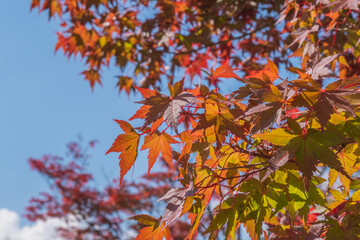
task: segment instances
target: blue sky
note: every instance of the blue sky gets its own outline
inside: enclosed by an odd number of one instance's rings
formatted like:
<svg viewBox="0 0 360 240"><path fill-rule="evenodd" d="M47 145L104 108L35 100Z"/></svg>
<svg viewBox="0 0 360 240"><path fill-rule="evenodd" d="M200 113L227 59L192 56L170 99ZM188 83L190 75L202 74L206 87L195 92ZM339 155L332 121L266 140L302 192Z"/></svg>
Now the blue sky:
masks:
<svg viewBox="0 0 360 240"><path fill-rule="evenodd" d="M85 69L81 59L67 59L60 50L54 55L54 47L56 43L56 31L60 29L56 22L48 22L47 13L39 15L37 10L29 12L30 1L21 0L19 1L4 1L0 10L1 19L0 24L1 33L0 42L0 157L0 208L7 208L20 214L24 213L24 208L31 197L48 188L46 181L35 172L31 171L27 163L29 157L40 157L44 154L50 153L63 156L66 150L65 146L69 141L76 140L80 134L84 140L98 139L99 143L95 149L89 153L93 156L90 160L90 171L95 174L96 184L102 185L107 183L105 175L111 178L119 176L118 157L114 154L104 155L121 130L112 119L127 119L134 114L138 105L133 103L137 99L128 97L124 94L119 95L115 88L116 80L114 76L119 75L119 70L113 68L103 72L103 87L97 86L92 93L88 83L79 73ZM137 164L133 178L143 173L147 164Z"/></svg>

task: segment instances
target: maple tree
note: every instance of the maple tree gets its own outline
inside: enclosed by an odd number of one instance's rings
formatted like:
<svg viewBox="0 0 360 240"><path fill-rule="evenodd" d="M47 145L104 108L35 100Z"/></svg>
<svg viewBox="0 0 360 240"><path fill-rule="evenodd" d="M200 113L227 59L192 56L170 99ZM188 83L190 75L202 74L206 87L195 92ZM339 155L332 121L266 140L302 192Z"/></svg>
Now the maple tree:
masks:
<svg viewBox="0 0 360 240"><path fill-rule="evenodd" d="M163 213L155 217L143 214L128 218L144 225L136 239L174 239L170 227L187 218L190 225L183 239L194 239L198 237L233 239L240 226L245 228L252 239L360 239L360 182L356 175L360 166L359 155L360 117L359 113L360 91L359 65L360 59L359 0L269 1L236 1L226 0L214 1L192 0L123 1L107 0L33 0L31 8L37 8L41 11L48 10L49 18L60 17L62 28L56 49L62 49L68 57L79 54L86 60L88 69L83 73L93 89L95 83L101 84L100 72L103 66L112 64L111 60L125 72L134 72L131 76L119 76L117 84L120 91L140 93L143 99L140 107L129 121L139 119L144 125L135 127L125 120L115 120L124 133L117 137L107 153L119 152L120 188L127 186L124 177L138 159L138 150L148 150L148 178L152 173L152 168L156 161L163 160L166 170L176 177L167 179L178 184L158 199L168 201ZM226 93L218 84L222 79L233 80L239 85L234 91ZM218 63L218 67L209 69L209 62ZM191 82L196 76L202 80L196 85ZM162 86L164 82L168 83L167 90ZM174 74L185 76L176 79Z"/></svg>

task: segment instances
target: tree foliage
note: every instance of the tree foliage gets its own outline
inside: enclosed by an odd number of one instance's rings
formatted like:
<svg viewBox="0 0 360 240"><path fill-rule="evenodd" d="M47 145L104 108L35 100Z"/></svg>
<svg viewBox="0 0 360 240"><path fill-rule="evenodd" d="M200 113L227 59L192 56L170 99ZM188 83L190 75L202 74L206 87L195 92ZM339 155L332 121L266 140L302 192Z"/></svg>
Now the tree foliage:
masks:
<svg viewBox="0 0 360 240"><path fill-rule="evenodd" d="M252 239L360 239L360 184L356 176L359 169L360 103L359 57L360 53L359 9L357 0L337 1L324 0L310 1L235 1L227 0L213 1L191 0L124 1L100 0L33 0L32 6L49 12L49 19L58 15L63 22L56 49L62 48L67 56L79 54L86 59L88 69L83 73L92 86L101 82L99 71L112 60L126 72L133 72L132 76L119 76L118 88L129 93L133 90L141 94L140 108L130 120L139 119L144 123L136 127L124 120L116 120L124 133L119 135L107 153L119 153L120 183L125 185L124 177L138 159L138 150L148 150L148 177L155 162L163 159L170 172L174 173L179 187L174 187L159 199L169 202L158 220L153 221L154 217L142 214L129 218L147 226L140 230L137 239L172 239L172 234L168 227L187 216L190 226L185 239L193 239L201 235L211 239L235 239L236 231L243 225ZM241 86L228 93L219 87L218 82L234 80ZM202 78L198 85L190 84L195 76ZM207 69L211 61L219 67ZM168 82L167 90L161 85Z"/></svg>

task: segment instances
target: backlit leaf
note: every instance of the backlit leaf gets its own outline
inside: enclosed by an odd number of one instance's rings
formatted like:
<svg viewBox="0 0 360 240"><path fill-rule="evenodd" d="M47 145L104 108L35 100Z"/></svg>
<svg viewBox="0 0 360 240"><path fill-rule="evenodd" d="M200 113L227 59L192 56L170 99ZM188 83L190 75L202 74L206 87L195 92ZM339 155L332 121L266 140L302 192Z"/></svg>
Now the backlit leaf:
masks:
<svg viewBox="0 0 360 240"><path fill-rule="evenodd" d="M120 120L115 120L120 126L125 133L126 134L120 134L115 140L111 148L105 153L107 154L111 152L120 152L119 158L120 160L119 164L120 166L120 184L125 175L131 168L134 164L138 153L138 146L140 137L130 124L124 121Z"/></svg>
<svg viewBox="0 0 360 240"><path fill-rule="evenodd" d="M151 135L149 135L145 137L144 143L141 148L141 150L149 149L148 159L149 161L148 174L149 176L150 171L157 159L160 153L164 159L171 168L172 169L174 169L172 161L173 161L172 154L172 150L170 144L179 143L179 142L172 138L169 134L165 133L159 133L155 132Z"/></svg>

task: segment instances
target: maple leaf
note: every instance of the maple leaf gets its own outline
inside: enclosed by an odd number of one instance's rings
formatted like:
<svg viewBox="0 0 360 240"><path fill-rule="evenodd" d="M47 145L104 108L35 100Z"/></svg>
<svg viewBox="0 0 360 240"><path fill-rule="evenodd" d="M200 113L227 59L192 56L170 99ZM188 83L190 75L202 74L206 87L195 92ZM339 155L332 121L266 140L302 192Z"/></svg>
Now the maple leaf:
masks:
<svg viewBox="0 0 360 240"><path fill-rule="evenodd" d="M190 75L190 77L192 80L195 76L196 75L200 76L201 74L201 68L207 68L208 66L207 62L210 58L211 59L208 55L208 53L204 53L206 54L200 54L196 55L194 59L190 61L190 62L187 66L186 71L185 73Z"/></svg>
<svg viewBox="0 0 360 240"><path fill-rule="evenodd" d="M157 159L160 153L169 166L174 170L174 167L172 161L173 160L172 155L172 150L170 144L180 143L179 142L172 138L169 134L165 133L159 133L155 132L150 135L145 136L144 144L142 145L141 150L149 149L148 160L149 160L148 173L147 173L149 176L150 171Z"/></svg>
<svg viewBox="0 0 360 240"><path fill-rule="evenodd" d="M148 226L141 229L135 240L163 240L164 236L166 240L170 240L171 238L171 233L169 228L167 227L163 228L163 223L162 225Z"/></svg>
<svg viewBox="0 0 360 240"><path fill-rule="evenodd" d="M338 54L330 56L324 58L319 61L318 60L316 57L315 60L309 62L308 65L309 69L306 73L310 75L311 75L314 80L321 79L324 77L336 77L336 75L332 73L332 72L329 67L325 66L328 64L338 57L340 55Z"/></svg>
<svg viewBox="0 0 360 240"><path fill-rule="evenodd" d="M136 112L129 120L130 121L136 119L145 119L148 112L151 107L150 105L144 105L140 107Z"/></svg>
<svg viewBox="0 0 360 240"><path fill-rule="evenodd" d="M274 171L285 164L294 157L305 178L311 179L313 173L316 169L317 164L317 160L333 169L334 169L350 179L349 175L342 166L337 156L329 147L331 147L339 145L346 141L344 137L330 131L320 132L313 129L309 129L307 134L298 136L295 134L292 135L286 134L283 139L278 139L276 136L279 130L274 134L266 133L254 135L254 137L260 138L275 144L286 145L278 150L274 156L269 161L269 166L262 180L264 180Z"/></svg>
<svg viewBox="0 0 360 240"><path fill-rule="evenodd" d="M270 59L270 58L266 55L268 66L271 72L278 76L279 74L278 68L275 63L271 60Z"/></svg>
<svg viewBox="0 0 360 240"><path fill-rule="evenodd" d="M254 107L245 112L245 116L249 116L251 115L258 114L257 115L253 121L254 125L251 130L250 134L254 134L264 130L271 126L275 121L279 126L280 124L282 112L282 107L283 103L279 102L270 102L272 103L262 104Z"/></svg>
<svg viewBox="0 0 360 240"><path fill-rule="evenodd" d="M151 216L144 214L139 214L141 215L136 215L128 218L125 220L136 220L138 222L147 226L154 226L159 225L160 221L160 219L159 218L155 218Z"/></svg>
<svg viewBox="0 0 360 240"><path fill-rule="evenodd" d="M326 97L322 94L321 94L319 99L316 102L313 107L319 120L320 124L322 127L323 128L326 126L330 118L331 114L333 111L333 107Z"/></svg>
<svg viewBox="0 0 360 240"><path fill-rule="evenodd" d="M171 100L168 96L162 94L156 93L156 95L149 97L144 100L137 103L141 103L145 105L149 105L150 107L146 115L144 126L144 127L154 122L163 116L165 111L167 108Z"/></svg>
<svg viewBox="0 0 360 240"><path fill-rule="evenodd" d="M132 78L127 76L117 76L118 80L117 86L118 86L120 93L123 90L129 95L132 90L134 90L134 86L133 85L134 83Z"/></svg>
<svg viewBox="0 0 360 240"><path fill-rule="evenodd" d="M311 42L307 42L304 48L303 52L302 59L304 59L306 55L312 56L312 55L318 51L317 47L312 43Z"/></svg>
<svg viewBox="0 0 360 240"><path fill-rule="evenodd" d="M335 112L335 107L348 111L354 118L356 116L353 107L348 100L341 96L352 95L357 93L355 91L337 90L333 90L326 88L323 90L321 89L316 92L312 92L319 95L316 101L312 106L314 110L322 128L326 126L329 120L332 113ZM307 93L304 92L303 94L307 99ZM317 95L311 94L315 96Z"/></svg>
<svg viewBox="0 0 360 240"><path fill-rule="evenodd" d="M135 86L134 86L141 94L144 98L148 98L156 95L157 92L154 90L153 90L146 88L142 88Z"/></svg>
<svg viewBox="0 0 360 240"><path fill-rule="evenodd" d="M186 91L176 95L171 98L167 96L158 93L149 97L144 100L139 102L144 104L146 106L151 106L148 108L143 108L141 111L136 113L131 119L137 118L138 117L142 117L145 111L147 111L145 119L144 127L156 121L160 118L164 116L166 122L177 132L177 127L179 122L180 116L181 111L183 106L194 103L198 101L195 96L190 93ZM171 90L174 91L174 89Z"/></svg>
<svg viewBox="0 0 360 240"><path fill-rule="evenodd" d="M40 0L32 0L31 6L30 9L31 10L36 7L39 7L40 3Z"/></svg>
<svg viewBox="0 0 360 240"><path fill-rule="evenodd" d="M235 70L239 70L241 68L231 68L230 64L229 66L229 61L226 61L226 62L214 70L211 68L210 72L213 79L222 78L231 78L240 79L240 77L236 74L234 72Z"/></svg>
<svg viewBox="0 0 360 240"><path fill-rule="evenodd" d="M356 165L357 157L354 153L355 147L353 144L349 144L343 149L338 153L338 157L343 167L345 172L350 176L358 170L355 166ZM340 177L340 181L345 189L349 192L350 192L350 185L351 181L345 176L339 173L332 169L330 169L329 174L329 187L333 185L338 176Z"/></svg>
<svg viewBox="0 0 360 240"><path fill-rule="evenodd" d="M180 217L183 211L185 203L187 198L193 196L194 194L194 186L192 181L190 181L190 183L188 187L183 187L174 189L170 189L165 195L158 200L158 201L165 200L169 200L168 204L164 213L161 220L162 224L163 222L165 223L164 227L168 226L175 221Z"/></svg>
<svg viewBox="0 0 360 240"><path fill-rule="evenodd" d="M312 32L317 32L319 29L319 25L314 25L311 29L305 28L301 28L292 33L292 35L296 35L297 36L296 39L286 48L289 48L297 42L299 42L299 45L300 47L305 40L308 35Z"/></svg>
<svg viewBox="0 0 360 240"><path fill-rule="evenodd" d="M119 163L120 167L120 185L125 175L131 168L134 164L138 153L138 146L140 137L130 124L125 121L119 120L115 120L120 126L125 133L126 134L120 134L115 140L111 147L106 153L107 154L111 152L120 152L119 159L120 159Z"/></svg>
<svg viewBox="0 0 360 240"><path fill-rule="evenodd" d="M270 127L275 122L279 127L281 122L281 118L283 114L283 109L286 102L294 96L295 92L293 89L283 88L280 92L279 88L273 85L270 85L270 89L260 90L254 93L255 95L259 95L258 98L263 101L269 103L261 104L257 105L246 110L244 116L251 116L253 119L253 126L249 134L254 134L262 131ZM259 101L253 101L255 102L251 105L255 105Z"/></svg>
<svg viewBox="0 0 360 240"><path fill-rule="evenodd" d="M299 148L299 140L293 138L290 142L290 143L283 147L279 149L276 153L269 161L269 165L261 181L263 181L267 178L268 178L270 174L279 168L283 166L290 160L294 157Z"/></svg>
<svg viewBox="0 0 360 240"><path fill-rule="evenodd" d="M210 100L205 102L205 114L200 117L197 125L192 131L194 132L201 129L206 129L214 127L215 134L217 139L218 140L222 138L226 132L231 132L236 136L245 139L244 130L244 126L239 124L235 118L237 118L242 114L239 114L240 110L233 109L229 109L228 106L218 102L212 101L214 100Z"/></svg>
<svg viewBox="0 0 360 240"><path fill-rule="evenodd" d="M270 131L272 132L268 132L256 134L251 137L255 138L259 138L266 141L270 142L276 145L284 146L288 144L290 141L292 139L297 136L288 131L288 130L280 128L281 129L275 129Z"/></svg>
<svg viewBox="0 0 360 240"><path fill-rule="evenodd" d="M164 117L166 122L178 133L177 128L177 126L179 122L181 110L183 106L194 103L198 101L191 93L187 92L183 92L176 96L172 98L172 99L169 103L164 112Z"/></svg>
<svg viewBox="0 0 360 240"><path fill-rule="evenodd" d="M98 84L102 85L100 78L100 75L98 71L93 69L85 71L84 70L81 74L85 76L85 79L89 81L90 83L91 88L93 89L96 83L100 83Z"/></svg>

